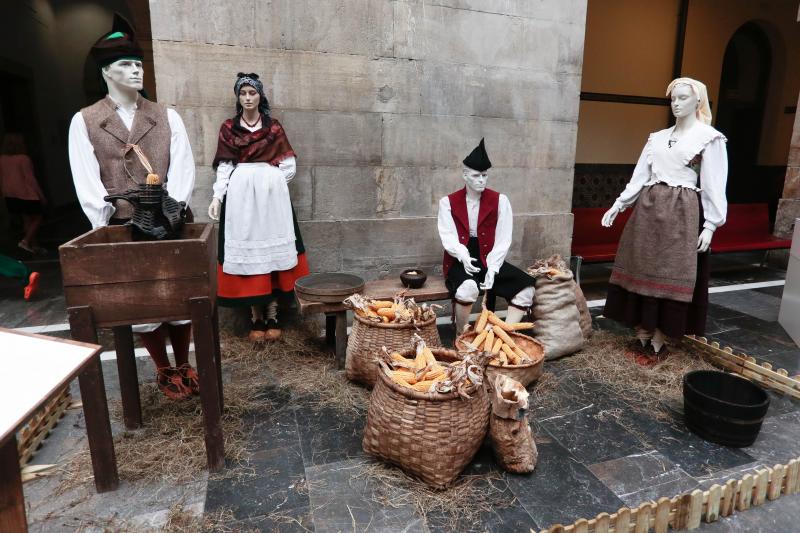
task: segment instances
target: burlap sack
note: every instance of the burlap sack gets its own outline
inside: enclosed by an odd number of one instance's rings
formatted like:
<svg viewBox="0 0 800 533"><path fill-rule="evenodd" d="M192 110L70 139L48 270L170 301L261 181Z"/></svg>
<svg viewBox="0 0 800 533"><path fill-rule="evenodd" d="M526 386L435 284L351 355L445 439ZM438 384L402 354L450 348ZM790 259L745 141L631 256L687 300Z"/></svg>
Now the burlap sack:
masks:
<svg viewBox="0 0 800 533"><path fill-rule="evenodd" d="M538 452L528 419L528 392L520 383L500 373L495 379L492 397L492 414L490 418L489 437L498 464L507 471L514 473L528 473L533 471L538 460Z"/></svg>
<svg viewBox="0 0 800 533"><path fill-rule="evenodd" d="M554 256L545 261L537 261L527 272L535 277L535 298L533 313L535 322L534 337L545 345L545 360L553 360L573 353L583 348L584 338L580 322L580 315L576 302L575 285L572 272L567 268L560 256Z"/></svg>
<svg viewBox="0 0 800 533"><path fill-rule="evenodd" d="M580 285L573 280L574 289L576 301L576 306L579 312L579 323L585 341L589 339L593 333L591 316L586 299Z"/></svg>

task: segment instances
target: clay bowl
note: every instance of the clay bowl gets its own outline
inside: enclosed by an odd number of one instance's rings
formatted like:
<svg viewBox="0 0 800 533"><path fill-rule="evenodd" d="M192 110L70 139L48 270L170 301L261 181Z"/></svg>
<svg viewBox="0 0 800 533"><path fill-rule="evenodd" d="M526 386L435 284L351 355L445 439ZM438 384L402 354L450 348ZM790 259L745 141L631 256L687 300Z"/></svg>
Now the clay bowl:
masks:
<svg viewBox="0 0 800 533"><path fill-rule="evenodd" d="M405 269L400 276L401 282L403 286L412 289L417 289L422 287L425 283L427 279L427 275L420 269Z"/></svg>

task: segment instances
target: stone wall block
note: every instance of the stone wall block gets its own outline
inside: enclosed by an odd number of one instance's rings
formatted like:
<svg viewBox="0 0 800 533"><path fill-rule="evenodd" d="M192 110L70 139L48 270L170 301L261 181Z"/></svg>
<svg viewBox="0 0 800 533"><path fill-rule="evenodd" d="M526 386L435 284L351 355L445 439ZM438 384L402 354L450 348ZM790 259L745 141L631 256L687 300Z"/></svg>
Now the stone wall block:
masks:
<svg viewBox="0 0 800 533"><path fill-rule="evenodd" d="M393 35L393 10L391 0L327 0L323 2L316 0L256 0L255 21L255 37L256 45L263 48L329 52L370 56L391 56Z"/></svg>
<svg viewBox="0 0 800 533"><path fill-rule="evenodd" d="M264 83L267 96L273 108L341 111L419 113L421 108L419 87L421 74L420 67L413 62L388 58L369 58L363 56L270 50L190 43L155 42L159 59L157 69L159 101L186 106L235 107L233 85L238 71L258 73ZM187 76L175 76L171 73L182 70L188 70Z"/></svg>
<svg viewBox="0 0 800 533"><path fill-rule="evenodd" d="M376 216L376 185L373 175L373 167L341 167L319 166L314 168L313 199L313 209L312 213L315 220L335 220L361 218L372 218Z"/></svg>
<svg viewBox="0 0 800 533"><path fill-rule="evenodd" d="M305 221L313 219L312 214L313 190L312 179L313 168L305 166L298 166L296 175L289 183L289 189L293 207L298 221Z"/></svg>
<svg viewBox="0 0 800 533"><path fill-rule="evenodd" d="M255 38L255 0L150 0L151 29L153 40L161 40L223 44L250 47L254 46Z"/></svg>
<svg viewBox="0 0 800 533"><path fill-rule="evenodd" d="M283 124L289 139L297 155L299 164L310 166L320 165L339 166L366 165L379 165L381 160L382 119L380 114L368 113L346 113L293 110L275 110L273 114Z"/></svg>
<svg viewBox="0 0 800 533"><path fill-rule="evenodd" d="M580 89L580 74L553 74L548 72L466 65L457 65L434 62L423 62L420 85L422 113L437 115L471 115L485 117L508 118L519 120L536 120L577 121Z"/></svg>
<svg viewBox="0 0 800 533"><path fill-rule="evenodd" d="M572 58L564 64L563 59L579 56L582 52L584 30L582 25L569 25L548 21L511 17L506 15L403 2L395 2L394 56L420 60L433 60L453 63L503 67L580 74L580 56L576 64Z"/></svg>
<svg viewBox="0 0 800 533"><path fill-rule="evenodd" d="M577 127L575 123L546 121L520 121L477 117L385 115L383 135L383 164L390 166L436 166L463 159L482 137L486 138L487 150L494 165L506 167L529 167L572 168L574 163L575 143Z"/></svg>
<svg viewBox="0 0 800 533"><path fill-rule="evenodd" d="M586 14L587 0L539 0L535 1L527 0L397 0L410 4L429 6L439 6L471 11L478 11L517 17L551 21L557 21L569 24L584 24Z"/></svg>
<svg viewBox="0 0 800 533"><path fill-rule="evenodd" d="M312 272L337 272L342 270L343 256L350 254L349 250L343 250L342 243L342 235L343 227L341 222L335 221L304 221L299 223L301 233L306 250L307 259Z"/></svg>
<svg viewBox="0 0 800 533"><path fill-rule="evenodd" d="M773 234L784 239L792 239L796 219L800 218L800 199L794 198L781 198L779 202Z"/></svg>
<svg viewBox="0 0 800 533"><path fill-rule="evenodd" d="M190 206L196 222L209 222L208 210L213 194L212 186L215 180L215 171L209 166L196 166L195 171L195 183L190 202Z"/></svg>

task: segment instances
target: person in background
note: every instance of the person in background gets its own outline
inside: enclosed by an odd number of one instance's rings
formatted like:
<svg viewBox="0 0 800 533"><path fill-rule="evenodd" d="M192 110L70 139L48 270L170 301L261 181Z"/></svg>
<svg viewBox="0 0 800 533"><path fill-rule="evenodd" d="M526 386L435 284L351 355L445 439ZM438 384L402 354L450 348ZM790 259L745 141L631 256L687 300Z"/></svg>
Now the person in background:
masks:
<svg viewBox="0 0 800 533"><path fill-rule="evenodd" d="M24 287L23 294L25 300L30 300L36 292L38 287L39 273L34 271L30 271L22 262L2 254L0 254L0 276L10 278L15 278L20 280L23 287Z"/></svg>
<svg viewBox="0 0 800 533"><path fill-rule="evenodd" d="M37 234L43 219L43 207L46 203L46 199L35 177L32 162L27 154L23 136L18 133L8 133L4 136L0 153L0 190L5 199L6 205L9 213L22 215L24 232L23 238L18 242L18 247L30 253L37 254L45 254L46 250L38 245Z"/></svg>

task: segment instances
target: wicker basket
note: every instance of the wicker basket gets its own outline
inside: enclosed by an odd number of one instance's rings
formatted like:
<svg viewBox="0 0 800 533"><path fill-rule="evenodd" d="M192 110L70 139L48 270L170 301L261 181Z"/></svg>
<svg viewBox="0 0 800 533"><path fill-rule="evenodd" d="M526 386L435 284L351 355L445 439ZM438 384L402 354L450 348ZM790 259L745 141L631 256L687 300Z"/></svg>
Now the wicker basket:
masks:
<svg viewBox="0 0 800 533"><path fill-rule="evenodd" d="M455 392L445 394L418 392L395 383L380 369L377 373L377 382L371 395L363 441L363 449L367 453L399 466L407 473L420 479L435 488L445 488L452 483L471 460L481 445L488 430L490 405L485 389L481 387L469 392L471 399L463 399ZM452 350L432 349L433 354L438 360L451 362L458 359L458 354ZM408 350L400 353L407 357L413 357L414 351Z"/></svg>
<svg viewBox="0 0 800 533"><path fill-rule="evenodd" d="M346 376L349 380L361 383L369 387L375 386L378 367L375 358L384 346L391 351L406 350L411 344L413 334L418 334L430 348L442 346L437 327L435 317L417 325L407 324L378 323L370 321L354 314L353 326L348 341L345 366Z"/></svg>
<svg viewBox="0 0 800 533"><path fill-rule="evenodd" d="M525 387L534 382L542 375L544 362L544 347L539 341L526 335L515 332L508 332L518 346L532 358L534 362L527 364L502 366L491 364L487 367L485 382L491 389L497 374L503 374L519 382ZM473 340L477 335L474 330L469 330L456 339L455 345L458 350L466 349L465 343Z"/></svg>

